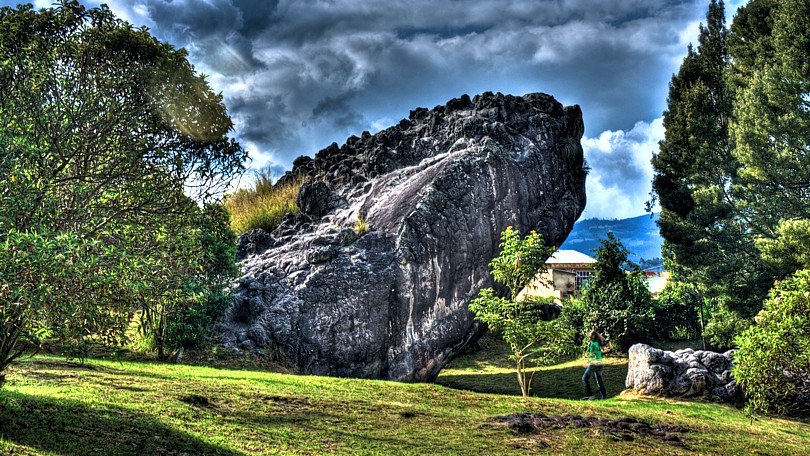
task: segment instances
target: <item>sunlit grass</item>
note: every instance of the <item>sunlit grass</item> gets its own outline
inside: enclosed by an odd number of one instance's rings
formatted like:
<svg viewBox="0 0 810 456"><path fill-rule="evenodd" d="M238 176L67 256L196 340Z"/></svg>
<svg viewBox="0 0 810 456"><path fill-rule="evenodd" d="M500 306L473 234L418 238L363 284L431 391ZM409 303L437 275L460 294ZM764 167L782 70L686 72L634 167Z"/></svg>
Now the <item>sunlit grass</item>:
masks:
<svg viewBox="0 0 810 456"><path fill-rule="evenodd" d="M243 188L225 197L224 204L232 214L232 227L238 235L255 228L260 228L270 232L280 224L285 214L301 212L294 202L303 181L295 181L286 185L273 185L268 170L258 171L251 188Z"/></svg>
<svg viewBox="0 0 810 456"><path fill-rule="evenodd" d="M437 382L443 385L482 392L500 394L520 394L514 363L509 360L509 347L501 340L489 334L478 342L475 348L454 361L442 371ZM580 380L584 372L583 359L577 358L538 368L534 367L528 371L535 371L531 394L537 397L579 399L585 394ZM603 376L608 397L616 396L624 390L624 384L627 373L627 358L606 353L604 361ZM591 380L595 392L596 386Z"/></svg>
<svg viewBox="0 0 810 456"><path fill-rule="evenodd" d="M485 394L438 385L288 375L242 370L231 370L153 363L90 361L83 365L47 357L38 357L13 366L7 386L0 392L0 454L295 454L432 454L442 455L523 454L538 448L553 454L603 455L608 454L800 454L810 447L810 424L795 421L767 418L752 422L736 409L715 404L621 395L600 402L543 397L523 398L512 395ZM683 437L688 449L649 439L625 441L587 429L553 429L538 435L515 435L505 427L487 422L488 417L526 411L553 414L573 413L611 418L627 416L652 423L672 423L694 430ZM517 384L507 371L504 384ZM473 377L475 368L455 369L467 371Z"/></svg>

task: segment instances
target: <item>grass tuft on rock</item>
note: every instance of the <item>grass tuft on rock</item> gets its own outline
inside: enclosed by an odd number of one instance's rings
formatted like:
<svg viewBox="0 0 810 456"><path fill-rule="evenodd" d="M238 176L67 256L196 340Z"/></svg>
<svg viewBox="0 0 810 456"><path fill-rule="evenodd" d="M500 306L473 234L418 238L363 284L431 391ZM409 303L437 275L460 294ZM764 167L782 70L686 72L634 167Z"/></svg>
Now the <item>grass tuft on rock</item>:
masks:
<svg viewBox="0 0 810 456"><path fill-rule="evenodd" d="M255 176L251 188L242 188L226 196L223 204L232 214L232 227L236 234L240 235L249 230L259 228L269 232L276 228L288 212L293 214L301 212L295 202L299 190L303 182L302 180L294 181L285 185L274 185L269 170L263 168Z"/></svg>

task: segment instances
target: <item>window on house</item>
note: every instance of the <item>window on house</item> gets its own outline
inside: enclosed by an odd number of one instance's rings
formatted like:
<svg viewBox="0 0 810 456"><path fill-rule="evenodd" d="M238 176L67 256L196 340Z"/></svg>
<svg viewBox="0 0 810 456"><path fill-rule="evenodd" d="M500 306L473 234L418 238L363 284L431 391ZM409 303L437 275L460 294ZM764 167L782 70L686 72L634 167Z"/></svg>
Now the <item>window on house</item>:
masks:
<svg viewBox="0 0 810 456"><path fill-rule="evenodd" d="M576 271L575 273L576 287L576 291L581 291L587 283L593 276L593 272L589 271Z"/></svg>

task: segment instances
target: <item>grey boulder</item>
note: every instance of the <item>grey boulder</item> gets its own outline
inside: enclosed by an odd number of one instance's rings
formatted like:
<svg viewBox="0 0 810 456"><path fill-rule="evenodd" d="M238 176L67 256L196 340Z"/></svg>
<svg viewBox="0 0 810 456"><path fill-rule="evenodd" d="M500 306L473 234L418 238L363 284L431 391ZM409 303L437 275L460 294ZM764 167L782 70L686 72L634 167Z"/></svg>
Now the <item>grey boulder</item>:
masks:
<svg viewBox="0 0 810 456"><path fill-rule="evenodd" d="M742 397L742 390L731 375L733 351L722 353L689 349L678 350L674 352L666 351L643 344L635 344L629 350L628 372L625 386L643 394L676 397L700 397L723 402L739 402Z"/></svg>
<svg viewBox="0 0 810 456"><path fill-rule="evenodd" d="M561 245L585 206L585 168L580 140L584 129L579 106L564 107L549 95L536 93L520 97L486 93L471 99L465 95L433 110L417 109L395 126L373 135L352 136L341 148L334 144L310 158L301 156L279 184L299 179L306 180L296 201L303 213L287 216L279 227L265 236L250 235L243 252L243 277L234 291L232 303L215 328L222 345L235 351L256 350L275 356L300 373L413 381L433 381L443 366L483 332L466 307L480 289L493 285L487 263L498 254L499 234L509 225L525 233L535 228L550 244Z"/></svg>

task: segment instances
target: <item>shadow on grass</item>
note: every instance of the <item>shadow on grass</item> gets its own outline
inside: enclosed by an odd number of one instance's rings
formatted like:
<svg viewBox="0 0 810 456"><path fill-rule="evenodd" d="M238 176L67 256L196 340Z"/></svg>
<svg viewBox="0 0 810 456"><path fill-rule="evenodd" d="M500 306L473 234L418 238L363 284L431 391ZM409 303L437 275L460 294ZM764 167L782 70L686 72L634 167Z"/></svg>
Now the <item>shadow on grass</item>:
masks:
<svg viewBox="0 0 810 456"><path fill-rule="evenodd" d="M532 386L531 395L537 397L567 399L580 399L584 394L581 379L585 369L577 365L539 370L535 374ZM485 393L516 395L521 394L515 373L477 373L471 372L464 374L441 374L435 383L453 388ZM627 368L626 364L606 364L603 369L603 377L608 398L617 395L625 389L625 381L627 374ZM594 392L599 392L592 377L591 384Z"/></svg>
<svg viewBox="0 0 810 456"><path fill-rule="evenodd" d="M142 369L134 373L132 368L121 366L99 364L94 361L110 362L110 360L97 360L88 358L85 362L77 362L51 357L47 358L39 357L25 359L15 364L19 369L26 371L25 376L33 375L44 381L55 381L75 377L71 370L80 371L95 372L105 375L125 377L136 376L140 378L152 379L160 381L173 381L177 379L175 375L171 373L150 372ZM135 361L125 361L128 365L139 366L146 368L155 366L204 367L217 370L208 374L199 372L194 374L198 379L220 379L224 378L220 371L231 372L233 380L240 380L239 373L252 373L272 374L276 372L264 371L258 368L250 369L204 366L188 364L171 364L154 360L137 360ZM257 381L275 386L293 386L297 383L283 381L278 376L270 380L254 379ZM51 369L68 372L62 373L52 373L42 372L37 369Z"/></svg>
<svg viewBox="0 0 810 456"><path fill-rule="evenodd" d="M173 429L151 417L122 408L113 407L95 408L81 402L66 400L57 400L2 390L0 394L0 437L15 444L47 453L78 455L88 454L131 455L159 454L230 455L242 454L229 449L209 444L187 433Z"/></svg>

